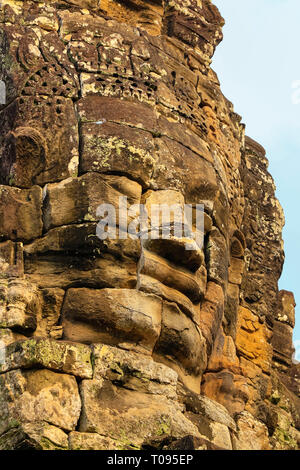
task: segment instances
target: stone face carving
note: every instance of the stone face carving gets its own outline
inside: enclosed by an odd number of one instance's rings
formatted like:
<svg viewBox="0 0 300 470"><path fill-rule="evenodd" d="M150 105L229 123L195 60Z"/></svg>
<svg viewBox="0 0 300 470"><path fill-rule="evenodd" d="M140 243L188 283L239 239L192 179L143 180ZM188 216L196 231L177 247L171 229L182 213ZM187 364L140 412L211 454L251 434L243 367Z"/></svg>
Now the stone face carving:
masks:
<svg viewBox="0 0 300 470"><path fill-rule="evenodd" d="M230 102L222 95L218 79L209 64L222 35L223 19L210 0L169 2L86 0L36 3L4 0L0 8L0 78L6 85L6 103L0 106L0 340L5 346L5 360L0 366L0 449L36 448L63 449L114 449L247 448L247 435L251 427L251 448L297 448L299 441L299 402L295 367L291 369L293 315L294 301L289 293L278 293L277 283L283 263L282 238L283 217L267 167L264 149L244 135L244 127ZM128 206L163 204L204 204L204 246L187 252L184 239L146 240L123 238L100 240L96 234L99 205L106 202L116 207L125 196ZM120 232L128 226L117 209L117 221Z"/></svg>

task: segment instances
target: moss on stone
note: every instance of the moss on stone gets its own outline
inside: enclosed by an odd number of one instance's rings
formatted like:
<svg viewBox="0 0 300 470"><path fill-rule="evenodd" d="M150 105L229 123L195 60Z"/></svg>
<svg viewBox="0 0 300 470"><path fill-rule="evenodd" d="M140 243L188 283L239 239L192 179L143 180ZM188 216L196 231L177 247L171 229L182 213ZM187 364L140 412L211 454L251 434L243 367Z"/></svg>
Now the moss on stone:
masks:
<svg viewBox="0 0 300 470"><path fill-rule="evenodd" d="M165 417L164 417L160 420L157 432L158 437L159 436L167 434L171 434L171 423L169 418Z"/></svg>
<svg viewBox="0 0 300 470"><path fill-rule="evenodd" d="M281 428L277 428L275 431L274 435L274 439L279 442L280 445L285 448L292 449L296 449L298 448L297 443L295 440L288 431Z"/></svg>

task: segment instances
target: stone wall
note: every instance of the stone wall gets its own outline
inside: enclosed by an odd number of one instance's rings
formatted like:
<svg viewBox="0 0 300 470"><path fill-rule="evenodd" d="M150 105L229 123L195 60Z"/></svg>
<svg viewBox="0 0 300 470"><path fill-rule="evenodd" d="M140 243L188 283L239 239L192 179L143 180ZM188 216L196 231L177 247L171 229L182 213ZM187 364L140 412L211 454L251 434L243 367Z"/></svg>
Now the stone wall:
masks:
<svg viewBox="0 0 300 470"><path fill-rule="evenodd" d="M221 91L218 79L210 65L215 48L221 40L224 21L210 0L121 0L24 1L3 0L0 9L0 79L6 84L6 102L0 108L0 340L5 346L0 369L0 449L299 449L299 366L293 363L292 333L295 321L293 294L277 289L284 259L282 236L284 219L263 148L245 135L245 126ZM186 240L177 239L148 241L126 238L101 240L96 236L97 208L102 202L117 206L120 197L126 196L128 204L204 204L204 245L191 253L184 249ZM118 229L124 230L124 222L118 212Z"/></svg>

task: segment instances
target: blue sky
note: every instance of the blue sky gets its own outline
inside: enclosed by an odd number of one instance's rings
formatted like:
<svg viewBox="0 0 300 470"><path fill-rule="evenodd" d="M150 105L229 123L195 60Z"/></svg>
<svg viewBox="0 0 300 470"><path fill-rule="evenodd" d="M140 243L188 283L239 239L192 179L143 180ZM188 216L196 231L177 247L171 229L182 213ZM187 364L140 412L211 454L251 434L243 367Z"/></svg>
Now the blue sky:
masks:
<svg viewBox="0 0 300 470"><path fill-rule="evenodd" d="M300 234L299 205L300 197L300 66L299 48L300 0L213 0L219 9L226 22L224 29L224 40L218 47L213 60L213 67L220 78L223 94L234 103L236 112L242 115L246 128L246 133L265 147L270 164L269 168L277 187L277 195L284 209L286 220L284 235L286 259L283 273L279 283L280 288L293 291L298 305L296 309L296 326L293 339L297 344L297 359L300 360L300 291L299 282L300 252L299 248Z"/></svg>

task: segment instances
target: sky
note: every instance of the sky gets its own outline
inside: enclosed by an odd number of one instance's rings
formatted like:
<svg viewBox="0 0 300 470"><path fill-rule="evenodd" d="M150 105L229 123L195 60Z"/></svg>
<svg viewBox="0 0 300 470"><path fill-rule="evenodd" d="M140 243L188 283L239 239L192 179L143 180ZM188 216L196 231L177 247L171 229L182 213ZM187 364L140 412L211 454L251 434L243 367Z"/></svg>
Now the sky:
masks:
<svg viewBox="0 0 300 470"><path fill-rule="evenodd" d="M294 343L296 347L296 357L300 362L300 290L299 283L300 251L299 247L300 237L299 203L300 197L300 60L299 52L300 40L300 0L213 0L226 22L223 30L224 36L223 42L217 47L212 66L218 75L224 95L234 103L235 111L243 117L242 121L246 124L246 134L265 147L270 164L269 170L273 177L277 188L276 194L285 212L286 223L283 234L286 258L283 273L279 282L280 289L293 291L298 305L296 309L296 326L294 332Z"/></svg>

